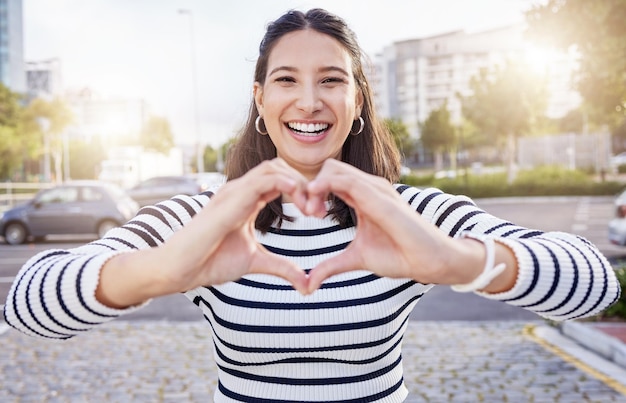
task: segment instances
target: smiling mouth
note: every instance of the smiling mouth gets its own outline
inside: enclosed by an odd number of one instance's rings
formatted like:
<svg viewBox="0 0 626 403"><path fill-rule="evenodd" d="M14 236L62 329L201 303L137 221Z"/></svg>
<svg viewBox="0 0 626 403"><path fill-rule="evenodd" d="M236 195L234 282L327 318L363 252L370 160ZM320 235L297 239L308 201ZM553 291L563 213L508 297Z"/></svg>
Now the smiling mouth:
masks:
<svg viewBox="0 0 626 403"><path fill-rule="evenodd" d="M311 123L307 124L308 123L299 123L291 122L287 124L290 129L295 132L299 135L311 137L319 136L331 126L326 123L314 123L316 124Z"/></svg>

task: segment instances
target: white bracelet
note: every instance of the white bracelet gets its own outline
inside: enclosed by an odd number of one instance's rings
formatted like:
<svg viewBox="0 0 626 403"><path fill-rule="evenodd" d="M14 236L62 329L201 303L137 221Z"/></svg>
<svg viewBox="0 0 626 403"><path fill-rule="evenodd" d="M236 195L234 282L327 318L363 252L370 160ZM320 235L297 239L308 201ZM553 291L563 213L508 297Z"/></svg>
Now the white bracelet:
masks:
<svg viewBox="0 0 626 403"><path fill-rule="evenodd" d="M466 284L451 285L452 290L459 292L470 292L480 290L488 286L493 280L496 277L506 269L506 263L500 263L494 267L495 251L494 240L481 234L476 234L468 232L463 232L460 237L473 239L483 243L486 250L486 261L485 266L481 274L471 282Z"/></svg>

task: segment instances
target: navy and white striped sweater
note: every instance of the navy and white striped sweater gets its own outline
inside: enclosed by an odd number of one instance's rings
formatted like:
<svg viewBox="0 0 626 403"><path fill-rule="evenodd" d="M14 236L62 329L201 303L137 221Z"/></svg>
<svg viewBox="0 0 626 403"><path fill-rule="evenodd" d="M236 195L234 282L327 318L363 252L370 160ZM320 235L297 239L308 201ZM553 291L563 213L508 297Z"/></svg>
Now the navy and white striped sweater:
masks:
<svg viewBox="0 0 626 403"><path fill-rule="evenodd" d="M185 295L201 309L211 329L214 343L214 356L219 368L219 385L214 401L360 401L402 402L407 394L402 373L401 342L410 312L419 300L432 286L405 279L380 278L366 271L355 271L330 278L311 296L302 296L283 279L268 275L249 275L236 282L190 290ZM457 236L465 230L490 235L514 249L520 274L514 288L507 292L483 296L528 309L548 318L562 320L595 315L619 298L620 290L612 268L596 248L585 240L569 234L526 229L492 216L479 209L467 197L447 195L436 189L420 189L396 184L400 195L424 217L450 236ZM103 306L94 298L100 270L106 260L124 251L158 245L183 226L210 200L208 193L192 197L180 196L154 206L143 208L135 218L120 228L114 229L104 238L71 250L51 250L39 253L26 263L15 280L5 305L5 318L10 325L29 335L60 339L71 337L138 308L118 310ZM305 217L292 204L284 204L284 213L295 218L293 222L284 221L281 229L257 235L259 242L272 252L286 256L304 268L313 268L321 261L342 251L355 236L355 228L341 228L330 218Z"/></svg>

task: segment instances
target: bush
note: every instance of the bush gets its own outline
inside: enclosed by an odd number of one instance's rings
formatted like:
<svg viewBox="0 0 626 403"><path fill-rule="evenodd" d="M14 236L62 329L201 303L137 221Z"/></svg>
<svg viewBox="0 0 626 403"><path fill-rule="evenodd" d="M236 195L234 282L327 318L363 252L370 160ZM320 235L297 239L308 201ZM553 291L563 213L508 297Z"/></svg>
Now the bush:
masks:
<svg viewBox="0 0 626 403"><path fill-rule="evenodd" d="M502 173L479 175L474 175L460 171L460 175L454 178L435 179L433 175L425 175L421 176L409 175L402 178L403 183L418 187L435 187L451 194L466 195L473 198L483 198L513 196L583 196L614 195L623 190L625 184L618 182L598 182L594 180L593 176L578 170L570 170L559 167L539 167L531 170L520 171L515 181L511 185L507 184L506 174Z"/></svg>
<svg viewBox="0 0 626 403"><path fill-rule="evenodd" d="M626 295L623 290L626 290L626 263L622 263L620 266L615 269L615 272L620 285L622 292L619 299L612 305L604 311L597 315L594 319L597 320L605 320L609 319L626 320Z"/></svg>

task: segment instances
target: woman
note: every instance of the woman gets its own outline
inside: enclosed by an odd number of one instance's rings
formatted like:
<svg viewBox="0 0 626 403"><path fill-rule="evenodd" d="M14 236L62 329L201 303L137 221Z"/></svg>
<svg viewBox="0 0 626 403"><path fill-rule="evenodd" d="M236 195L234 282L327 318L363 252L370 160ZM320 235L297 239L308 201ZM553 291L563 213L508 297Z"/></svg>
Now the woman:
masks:
<svg viewBox="0 0 626 403"><path fill-rule="evenodd" d="M435 284L450 284L458 291L473 291L485 297L523 307L558 321L596 314L615 301L620 292L611 266L595 247L574 235L527 230L479 210L468 198L448 195L436 190L393 185L399 178L399 159L390 137L377 120L355 37L343 20L317 8L306 13L291 11L270 24L260 47L249 118L228 161L228 182L217 190L192 197L180 196L144 209L130 222L109 232L105 238L72 250L53 250L40 253L27 262L15 281L4 309L9 324L30 335L53 338L67 338L136 309L154 297L182 292L202 310L210 326L219 372L219 384L214 401L403 401L408 394L402 376L401 343L409 314L422 295Z"/></svg>

